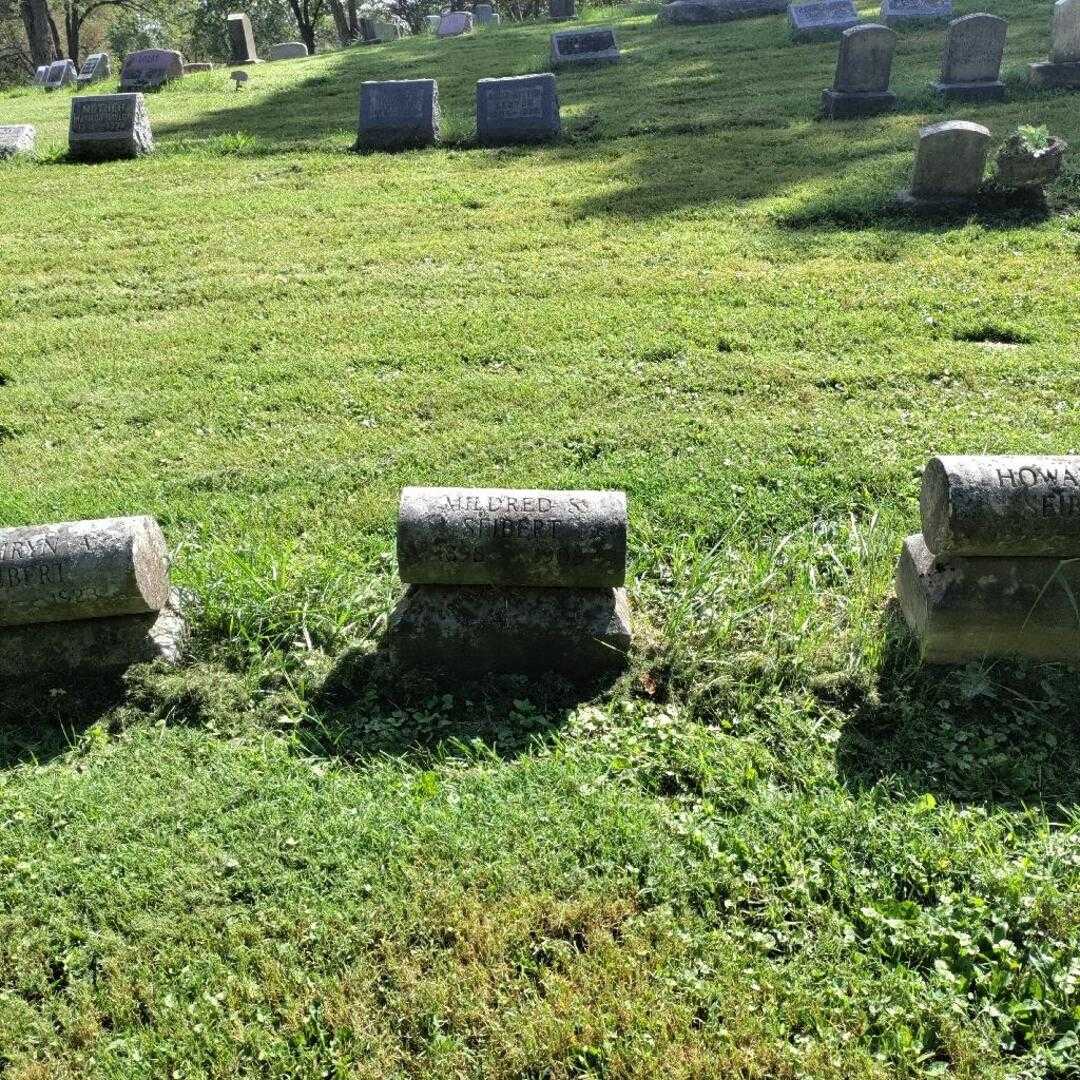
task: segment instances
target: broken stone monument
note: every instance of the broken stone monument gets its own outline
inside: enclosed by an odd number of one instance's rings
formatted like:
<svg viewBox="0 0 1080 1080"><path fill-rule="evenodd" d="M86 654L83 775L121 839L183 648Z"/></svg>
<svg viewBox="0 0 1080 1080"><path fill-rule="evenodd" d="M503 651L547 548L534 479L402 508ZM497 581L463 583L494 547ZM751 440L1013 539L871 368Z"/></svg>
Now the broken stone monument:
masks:
<svg viewBox="0 0 1080 1080"><path fill-rule="evenodd" d="M590 27L589 29L557 31L550 36L552 66L563 66L577 64L616 62L621 58L613 27Z"/></svg>
<svg viewBox="0 0 1080 1080"><path fill-rule="evenodd" d="M852 0L816 0L816 2L792 3L787 7L793 38L798 41L808 41L839 36L846 30L859 24L859 17Z"/></svg>
<svg viewBox="0 0 1080 1080"><path fill-rule="evenodd" d="M356 150L396 150L429 146L438 143L440 136L440 113L437 81L433 80L410 80L366 81L361 86L359 127Z"/></svg>
<svg viewBox="0 0 1080 1080"><path fill-rule="evenodd" d="M1013 654L1044 661L1080 662L1080 557L1080 457L944 456L931 459L924 472L920 502L922 532L905 539L896 577L896 590L905 617L919 641L924 661L953 664Z"/></svg>
<svg viewBox="0 0 1080 1080"><path fill-rule="evenodd" d="M275 61L309 57L309 50L305 43L297 41L272 44L270 54L270 60Z"/></svg>
<svg viewBox="0 0 1080 1080"><path fill-rule="evenodd" d="M152 152L154 147L150 122L143 95L139 93L123 93L111 95L98 95L73 98L69 126L69 154L75 161L98 161L139 157Z"/></svg>
<svg viewBox="0 0 1080 1080"><path fill-rule="evenodd" d="M149 517L133 517L0 529L0 680L61 680L73 674L110 675L135 663L161 658L177 663L184 643L184 625L178 609L178 596L170 590L165 540L156 522Z"/></svg>
<svg viewBox="0 0 1080 1080"><path fill-rule="evenodd" d="M159 89L169 81L183 77L186 69L182 55L178 51L159 49L147 49L134 52L126 57L121 69L120 82L121 93L140 92Z"/></svg>
<svg viewBox="0 0 1080 1080"><path fill-rule="evenodd" d="M1005 85L999 76L1007 32L1007 21L989 14L979 13L958 18L949 24L942 60L940 78L933 86L934 90L948 100L976 102L1005 100Z"/></svg>
<svg viewBox="0 0 1080 1080"><path fill-rule="evenodd" d="M476 114L477 138L481 145L488 146L545 141L557 138L561 130L560 111L554 74L548 73L509 77L481 79L476 84Z"/></svg>
<svg viewBox="0 0 1080 1080"><path fill-rule="evenodd" d="M883 25L863 24L849 29L841 35L839 53L833 88L823 91L822 112L827 119L842 119L877 115L896 109L897 97L889 88L896 41L896 33Z"/></svg>
<svg viewBox="0 0 1080 1080"><path fill-rule="evenodd" d="M984 176L991 135L987 128L969 121L945 121L920 128L913 176L909 190L900 194L899 201L907 206L932 208L967 203L978 194Z"/></svg>
<svg viewBox="0 0 1080 1080"><path fill-rule="evenodd" d="M56 60L50 65L45 86L47 90L55 90L68 85L76 84L78 74L74 64L70 59Z"/></svg>
<svg viewBox="0 0 1080 1080"><path fill-rule="evenodd" d="M1051 45L1049 61L1031 64L1029 70L1031 82L1039 88L1080 88L1080 0L1057 0L1053 9L1051 29Z"/></svg>
<svg viewBox="0 0 1080 1080"><path fill-rule="evenodd" d="M251 23L246 13L230 13L227 17L227 21L230 43L230 65L256 64L261 62L257 56Z"/></svg>
<svg viewBox="0 0 1080 1080"><path fill-rule="evenodd" d="M0 125L0 161L33 152L36 144L36 128L31 125Z"/></svg>
<svg viewBox="0 0 1080 1080"><path fill-rule="evenodd" d="M879 17L881 22L890 27L907 23L924 23L946 21L952 18L953 12L951 0L882 0Z"/></svg>
<svg viewBox="0 0 1080 1080"><path fill-rule="evenodd" d="M409 588L390 619L389 642L392 657L399 666L435 668L466 674L556 672L570 678L587 678L620 669L632 641L625 585L626 535L626 498L621 492L437 488L405 488L399 509L397 549L400 576Z"/></svg>

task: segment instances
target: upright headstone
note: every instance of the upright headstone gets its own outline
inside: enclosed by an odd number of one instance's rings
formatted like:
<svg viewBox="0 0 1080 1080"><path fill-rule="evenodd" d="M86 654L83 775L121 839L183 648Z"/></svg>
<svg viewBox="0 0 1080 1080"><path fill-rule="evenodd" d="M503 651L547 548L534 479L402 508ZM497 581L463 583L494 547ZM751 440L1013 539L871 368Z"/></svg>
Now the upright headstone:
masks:
<svg viewBox="0 0 1080 1080"><path fill-rule="evenodd" d="M803 41L838 36L848 29L859 24L859 17L852 0L816 0L816 2L794 3L789 4L788 12L793 36L796 40Z"/></svg>
<svg viewBox="0 0 1080 1080"><path fill-rule="evenodd" d="M139 157L153 151L154 147L150 122L143 95L139 93L123 93L112 95L99 95L73 98L69 129L69 153L74 160L91 161Z"/></svg>
<svg viewBox="0 0 1080 1080"><path fill-rule="evenodd" d="M169 583L165 543L159 527L151 518L135 517L24 527L0 530L0 679L7 683L19 680L65 679L69 675L111 674L134 663L158 659L178 661L185 631Z"/></svg>
<svg viewBox="0 0 1080 1080"><path fill-rule="evenodd" d="M446 38L463 35L471 32L473 28L473 15L468 12L450 12L442 14L435 34L440 38Z"/></svg>
<svg viewBox="0 0 1080 1080"><path fill-rule="evenodd" d="M33 153L36 142L36 128L31 125L0 125L0 161L21 155Z"/></svg>
<svg viewBox="0 0 1080 1080"><path fill-rule="evenodd" d="M295 41L289 42L277 43L271 46L270 57L271 61L285 60L309 57L309 51L307 45L302 42Z"/></svg>
<svg viewBox="0 0 1080 1080"><path fill-rule="evenodd" d="M940 80L933 84L935 90L948 100L975 101L1002 101L1005 96L1005 85L999 76L1007 31L1007 20L988 14L979 13L965 16L950 23L942 59Z"/></svg>
<svg viewBox="0 0 1080 1080"><path fill-rule="evenodd" d="M33 83L34 86L44 87L48 81L49 65L37 66Z"/></svg>
<svg viewBox="0 0 1080 1080"><path fill-rule="evenodd" d="M907 23L932 22L946 21L952 18L953 12L951 0L882 0L880 11L880 21L890 27Z"/></svg>
<svg viewBox="0 0 1080 1080"><path fill-rule="evenodd" d="M386 42L398 40L402 37L402 32L401 28L397 23L381 20L373 20L372 27L375 42Z"/></svg>
<svg viewBox="0 0 1080 1080"><path fill-rule="evenodd" d="M789 0L675 0L663 7L657 19L660 23L690 23L721 22L787 12Z"/></svg>
<svg viewBox="0 0 1080 1080"><path fill-rule="evenodd" d="M916 206L968 202L977 194L983 180L991 135L987 128L968 121L946 121L923 127L919 132L914 171L910 190L901 194L901 201Z"/></svg>
<svg viewBox="0 0 1080 1080"><path fill-rule="evenodd" d="M401 80L397 81L365 81L361 88L359 129L356 150L394 150L423 147L437 144L440 136L440 114L437 82L433 80Z"/></svg>
<svg viewBox="0 0 1080 1080"><path fill-rule="evenodd" d="M108 53L98 53L88 56L78 76L78 85L83 86L109 77L111 73L111 61Z"/></svg>
<svg viewBox="0 0 1080 1080"><path fill-rule="evenodd" d="M500 21L500 17L491 4L487 3L478 3L473 7L474 22L478 25L499 25Z"/></svg>
<svg viewBox="0 0 1080 1080"><path fill-rule="evenodd" d="M237 65L260 63L258 59L250 20L246 13L230 13L227 17L231 53L230 64Z"/></svg>
<svg viewBox="0 0 1080 1080"><path fill-rule="evenodd" d="M547 73L513 77L480 79L476 91L476 109L477 137L482 146L544 141L558 137L561 127L559 104L554 74Z"/></svg>
<svg viewBox="0 0 1080 1080"><path fill-rule="evenodd" d="M893 110L897 102L896 96L889 88L896 37L895 32L884 26L876 24L864 24L845 31L841 37L839 54L833 88L823 92L822 111L824 116L833 119L844 119L881 114Z"/></svg>
<svg viewBox="0 0 1080 1080"><path fill-rule="evenodd" d="M575 64L616 62L621 58L613 27L590 27L589 29L557 31L551 35L551 58L553 66L562 66Z"/></svg>
<svg viewBox="0 0 1080 1080"><path fill-rule="evenodd" d="M1080 88L1080 0L1059 0L1054 4L1051 29L1051 45L1049 61L1030 65L1030 75L1033 85L1044 88Z"/></svg>
<svg viewBox="0 0 1080 1080"><path fill-rule="evenodd" d="M398 522L398 561L401 578L410 587L390 619L389 635L392 657L403 667L439 668L454 674L555 672L568 678L590 678L622 667L632 640L625 592L626 504L623 493L610 492L437 488L408 488L403 491Z"/></svg>
<svg viewBox="0 0 1080 1080"><path fill-rule="evenodd" d="M120 89L122 93L139 92L158 89L168 82L183 77L186 69L182 55L175 50L147 49L128 54L121 68Z"/></svg>
<svg viewBox="0 0 1080 1080"><path fill-rule="evenodd" d="M424 17L426 26L428 32L433 33L437 32L441 19L441 15L428 15Z"/></svg>
<svg viewBox="0 0 1080 1080"><path fill-rule="evenodd" d="M550 20L555 21L563 21L575 18L575 0L548 0L548 15Z"/></svg>
<svg viewBox="0 0 1080 1080"><path fill-rule="evenodd" d="M75 84L77 80L77 71L73 62L69 59L54 61L50 66L46 83L46 89L53 90L69 85Z"/></svg>

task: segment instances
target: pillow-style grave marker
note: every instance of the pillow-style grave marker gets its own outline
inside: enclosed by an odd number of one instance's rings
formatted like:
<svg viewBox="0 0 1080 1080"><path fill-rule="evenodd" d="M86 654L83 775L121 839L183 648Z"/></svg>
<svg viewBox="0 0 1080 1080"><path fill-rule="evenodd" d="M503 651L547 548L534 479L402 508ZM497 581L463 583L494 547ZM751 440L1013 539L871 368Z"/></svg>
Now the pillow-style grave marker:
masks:
<svg viewBox="0 0 1080 1080"><path fill-rule="evenodd" d="M82 86L107 78L111 75L111 61L108 53L99 53L88 56L78 76L77 83Z"/></svg>
<svg viewBox="0 0 1080 1080"><path fill-rule="evenodd" d="M919 640L923 659L929 662L956 663L1015 654L1042 661L1080 661L1080 624L1075 599L1080 579L1080 457L946 456L931 459L924 471L920 501L922 532L905 539L897 571L896 590L906 619Z"/></svg>
<svg viewBox="0 0 1080 1080"><path fill-rule="evenodd" d="M0 125L0 161L21 155L33 153L36 142L36 128L31 125Z"/></svg>
<svg viewBox="0 0 1080 1080"><path fill-rule="evenodd" d="M575 0L548 0L548 14L549 20L556 21L564 21L576 18L576 13Z"/></svg>
<svg viewBox="0 0 1080 1080"><path fill-rule="evenodd" d="M72 674L112 674L135 663L161 658L178 662L185 637L176 594L170 591L165 540L155 520L147 517L131 517L0 529L0 678L6 681L63 678Z"/></svg>
<svg viewBox="0 0 1080 1080"><path fill-rule="evenodd" d="M250 20L246 13L230 13L227 17L227 23L230 41L230 64L235 65L252 64L261 62L257 56L253 33Z"/></svg>
<svg viewBox="0 0 1080 1080"><path fill-rule="evenodd" d="M558 31L552 34L550 39L552 65L559 66L586 63L597 63L616 62L621 58L613 27L592 27L588 29Z"/></svg>
<svg viewBox="0 0 1080 1080"><path fill-rule="evenodd" d="M788 11L793 37L798 41L818 40L825 37L838 36L846 30L859 24L859 17L852 0L817 0L817 2L793 3L789 5Z"/></svg>
<svg viewBox="0 0 1080 1080"><path fill-rule="evenodd" d="M49 65L44 65L37 67L32 85L42 87L46 85L48 79Z"/></svg>
<svg viewBox="0 0 1080 1080"><path fill-rule="evenodd" d="M876 115L894 110L898 99L889 87L897 34L887 27L876 24L863 24L845 31L841 36L839 53L833 88L823 91L822 112L826 118L843 119Z"/></svg>
<svg viewBox="0 0 1080 1080"><path fill-rule="evenodd" d="M953 12L951 0L882 0L880 11L880 21L889 27L907 23L946 21L952 18Z"/></svg>
<svg viewBox="0 0 1080 1080"><path fill-rule="evenodd" d="M356 150L393 150L424 147L438 143L440 136L440 113L437 82L433 80L393 80L389 81L366 81L361 85L359 129Z"/></svg>
<svg viewBox="0 0 1080 1080"><path fill-rule="evenodd" d="M544 141L557 138L561 130L560 111L554 74L548 73L512 77L480 79L476 84L476 114L477 138L481 145L489 146Z"/></svg>
<svg viewBox="0 0 1080 1080"><path fill-rule="evenodd" d="M986 127L967 121L945 121L920 128L914 169L910 190L900 193L899 202L904 205L931 208L968 203L977 195L983 180L991 135Z"/></svg>
<svg viewBox="0 0 1080 1080"><path fill-rule="evenodd" d="M122 93L137 92L158 89L169 81L183 77L186 69L182 55L175 50L147 49L128 54L121 68L120 89Z"/></svg>
<svg viewBox="0 0 1080 1080"><path fill-rule="evenodd" d="M55 61L50 65L46 83L46 90L55 90L67 85L75 84L77 80L77 71L73 62L69 59Z"/></svg>
<svg viewBox="0 0 1080 1080"><path fill-rule="evenodd" d="M389 639L392 658L401 667L434 667L458 673L555 671L565 676L590 678L622 667L632 639L625 591L626 499L622 492L433 488L405 488L402 494L398 520L397 549L400 577L410 587L390 619Z"/></svg>
<svg viewBox="0 0 1080 1080"><path fill-rule="evenodd" d="M473 15L468 12L450 12L442 14L435 34L440 38L458 36L472 32L473 26Z"/></svg>
<svg viewBox="0 0 1080 1080"><path fill-rule="evenodd" d="M1080 88L1080 0L1058 0L1054 5L1051 29L1051 45L1049 61L1032 64L1029 69L1031 81L1036 87L1051 88Z"/></svg>
<svg viewBox="0 0 1080 1080"><path fill-rule="evenodd" d="M271 61L305 58L309 56L308 46L302 42L294 41L274 44L271 46L270 57Z"/></svg>
<svg viewBox="0 0 1080 1080"><path fill-rule="evenodd" d="M999 101L1005 99L1005 84L1001 81L1000 72L1008 25L1005 20L989 14L978 13L965 16L950 22L942 59L940 79L932 87L947 100L974 101Z"/></svg>
<svg viewBox="0 0 1080 1080"><path fill-rule="evenodd" d="M83 161L97 161L139 157L153 151L154 147L149 117L142 93L122 93L111 95L99 95L73 98L69 130L69 154L73 159Z"/></svg>

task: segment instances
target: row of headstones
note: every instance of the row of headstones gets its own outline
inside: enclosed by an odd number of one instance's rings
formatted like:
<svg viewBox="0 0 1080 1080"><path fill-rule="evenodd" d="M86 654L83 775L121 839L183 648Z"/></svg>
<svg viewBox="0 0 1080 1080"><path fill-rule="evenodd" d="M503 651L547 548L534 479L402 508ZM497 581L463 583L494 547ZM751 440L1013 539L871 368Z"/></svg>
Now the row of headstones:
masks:
<svg viewBox="0 0 1080 1080"><path fill-rule="evenodd" d="M834 28L845 21L848 27L859 20L848 0L814 0L789 4L789 0L673 0L664 5L658 17L660 23L702 23L719 22L788 12L796 38ZM951 0L881 0L879 20L887 26L950 19L953 13Z"/></svg>
<svg viewBox="0 0 1080 1080"><path fill-rule="evenodd" d="M427 30L440 38L455 37L470 33L475 26L500 26L501 18L491 3L480 2L474 4L471 11L453 6L450 10L425 17ZM575 18L576 7L575 0L548 0L548 18L553 21L563 21Z"/></svg>
<svg viewBox="0 0 1080 1080"><path fill-rule="evenodd" d="M627 501L624 492L415 487L402 490L397 521L397 563L406 590L388 622L391 659L403 668L428 668L460 673L555 671L570 678L593 677L621 669L633 642L626 589ZM896 590L902 610L928 662L955 662L1016 654L1039 660L1080 661L1080 616L1075 605L1080 579L1080 457L933 457L924 470L920 500L922 532L905 539L896 573ZM180 660L185 634L181 596L170 586L167 550L162 530L151 517L129 517L0 530L0 676L8 679L86 671L107 672L152 659Z"/></svg>
<svg viewBox="0 0 1080 1080"><path fill-rule="evenodd" d="M53 90L70 85L86 85L105 78L111 74L111 63L109 53L96 53L88 56L80 73L71 59L58 60L49 65L41 65L36 70L32 85L49 90Z"/></svg>

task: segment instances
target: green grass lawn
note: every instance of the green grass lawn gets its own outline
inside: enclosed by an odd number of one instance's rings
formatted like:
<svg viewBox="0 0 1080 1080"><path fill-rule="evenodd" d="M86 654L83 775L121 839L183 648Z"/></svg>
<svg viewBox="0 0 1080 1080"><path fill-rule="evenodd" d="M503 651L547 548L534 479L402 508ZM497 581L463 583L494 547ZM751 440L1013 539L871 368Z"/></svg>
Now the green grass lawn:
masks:
<svg viewBox="0 0 1080 1080"><path fill-rule="evenodd" d="M38 158L0 168L0 525L147 512L161 520L175 557L174 581L195 592L193 662L181 671L135 670L120 693L87 686L41 697L4 687L0 736L0 1074L19 1080L78 1077L968 1077L1031 1080L1080 1074L1080 709L1075 672L1048 665L922 670L888 600L901 537L916 530L919 469L932 452L1080 452L1080 157L1051 189L1049 215L1015 209L938 222L894 215L888 201L909 177L916 127L942 118L978 119L1001 141L1019 123L1044 123L1080 148L1080 95L1033 93L1024 66L1048 54L1048 2L990 0L1009 20L1008 103L945 109L930 97L943 31L902 30L893 73L901 110L883 119L827 124L814 117L835 65L836 44L792 45L782 17L715 26L656 28L651 11L588 13L617 27L624 63L558 75L565 136L553 147L484 151L471 145L475 79L545 70L548 25L506 26L463 40L413 40L248 69L252 80L237 93L223 68L147 96L159 153L143 161L78 167L64 160L70 94L20 90L0 96L0 122L38 126ZM397 493L405 483L624 488L630 497L635 657L617 685L588 691L511 679L468 684L388 673L376 644L398 591L392 556ZM362 79L437 77L444 116L444 148L395 156L351 154Z"/></svg>

